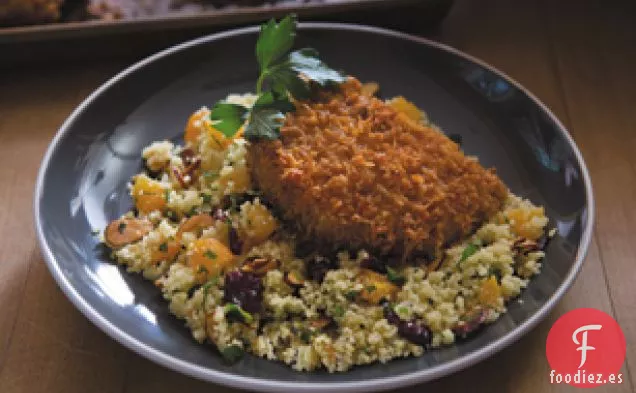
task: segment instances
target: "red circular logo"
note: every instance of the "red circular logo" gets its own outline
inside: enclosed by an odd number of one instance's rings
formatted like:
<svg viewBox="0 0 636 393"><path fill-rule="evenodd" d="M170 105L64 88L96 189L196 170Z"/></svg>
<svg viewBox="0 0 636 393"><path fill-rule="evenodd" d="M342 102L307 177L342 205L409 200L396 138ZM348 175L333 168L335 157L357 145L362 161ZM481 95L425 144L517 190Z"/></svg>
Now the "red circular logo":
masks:
<svg viewBox="0 0 636 393"><path fill-rule="evenodd" d="M622 383L623 376L619 372L626 355L626 343L624 335L618 323L609 315L599 310L591 308L581 308L570 311L559 318L552 327L548 335L546 345L546 355L551 368L550 379L552 383L565 383L578 387L595 387L607 383Z"/></svg>

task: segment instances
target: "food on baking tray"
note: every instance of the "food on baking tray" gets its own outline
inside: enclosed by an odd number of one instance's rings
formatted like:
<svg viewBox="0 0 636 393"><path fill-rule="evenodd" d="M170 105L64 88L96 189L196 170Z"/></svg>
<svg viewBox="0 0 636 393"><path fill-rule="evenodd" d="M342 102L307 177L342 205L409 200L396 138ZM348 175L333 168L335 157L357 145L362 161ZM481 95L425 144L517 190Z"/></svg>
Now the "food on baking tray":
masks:
<svg viewBox="0 0 636 393"><path fill-rule="evenodd" d="M540 269L548 222L543 209L511 193L492 170L483 168L474 157L468 157L412 103L402 97L383 100L377 97L378 84L362 84L355 78L329 68L312 48L292 51L296 21L290 16L277 23L271 21L262 27L256 50L260 71L254 94L231 94L211 107L196 110L186 122L183 146L160 140L143 149L145 170L134 177L129 185L135 208L112 222L102 234L116 261L154 282L168 302L171 312L185 321L197 342L213 344L228 361L237 361L245 352L283 362L302 372L325 368L331 372L348 370L352 366L422 355L425 351L465 339L506 311L506 303L516 297Z"/></svg>
<svg viewBox="0 0 636 393"><path fill-rule="evenodd" d="M60 17L60 9L64 0L8 0L0 2L0 26L13 26L27 24L42 23L46 23L58 21Z"/></svg>

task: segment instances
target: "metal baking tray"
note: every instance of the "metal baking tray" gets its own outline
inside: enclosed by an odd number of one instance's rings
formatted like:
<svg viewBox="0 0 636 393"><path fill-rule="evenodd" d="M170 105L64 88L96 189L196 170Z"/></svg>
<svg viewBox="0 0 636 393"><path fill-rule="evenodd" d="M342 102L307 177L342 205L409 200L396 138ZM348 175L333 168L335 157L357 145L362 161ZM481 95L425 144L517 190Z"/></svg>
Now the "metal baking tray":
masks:
<svg viewBox="0 0 636 393"><path fill-rule="evenodd" d="M197 13L167 12L156 15L110 20L93 20L69 22L60 22L47 24L0 28L0 43L11 43L41 41L55 41L80 36L84 37L143 32L219 27L256 23L289 13L295 13L302 19L311 19L342 14L356 15L357 13L382 12L404 7L429 7L433 4L451 3L450 1L432 0L314 0L272 3L261 6L248 6L228 7L211 10L204 10Z"/></svg>

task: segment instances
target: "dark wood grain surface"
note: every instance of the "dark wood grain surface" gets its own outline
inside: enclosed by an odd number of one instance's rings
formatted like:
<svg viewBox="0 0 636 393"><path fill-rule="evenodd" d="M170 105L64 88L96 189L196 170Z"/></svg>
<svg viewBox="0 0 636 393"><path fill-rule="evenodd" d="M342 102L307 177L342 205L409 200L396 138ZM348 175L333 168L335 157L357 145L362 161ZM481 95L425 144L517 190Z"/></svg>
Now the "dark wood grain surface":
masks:
<svg viewBox="0 0 636 393"><path fill-rule="evenodd" d="M407 388L404 392L572 392L577 390L565 385L550 385L544 342L551 324L561 314L578 307L596 307L616 317L627 337L627 359L623 368L624 384L600 386L594 392L633 392L636 375L636 238L632 224L636 223L636 33L636 4L628 1L555 1L459 0L434 37L489 62L526 86L550 107L568 127L581 148L591 172L597 204L597 222L593 241L583 269L575 284L548 319L520 341L491 358L467 370L426 385ZM0 253L0 391L4 393L57 392L63 393L106 392L229 392L234 390L204 383L163 368L128 351L96 328L71 305L49 275L37 246L33 226L32 195L36 174L44 151L62 121L87 94L134 59L127 57L54 66L45 58L27 68L7 70L0 74Z"/></svg>

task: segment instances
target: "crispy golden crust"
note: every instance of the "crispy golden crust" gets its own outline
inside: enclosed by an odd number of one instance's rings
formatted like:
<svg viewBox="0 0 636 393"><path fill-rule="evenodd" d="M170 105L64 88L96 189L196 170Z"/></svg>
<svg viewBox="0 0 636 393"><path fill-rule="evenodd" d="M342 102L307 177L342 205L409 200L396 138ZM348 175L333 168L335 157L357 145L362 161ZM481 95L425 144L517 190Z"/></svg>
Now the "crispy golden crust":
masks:
<svg viewBox="0 0 636 393"><path fill-rule="evenodd" d="M296 112L288 114L279 140L252 142L249 157L254 180L267 198L280 209L285 219L294 222L303 235L336 247L366 247L383 254L398 254L405 258L422 251L430 252L462 235L469 233L475 225L500 209L508 191L493 170L486 170L474 159L466 157L455 144L437 130L415 122L377 98L368 97L360 93L361 84L351 78L337 93L325 93L315 102L298 102Z"/></svg>

